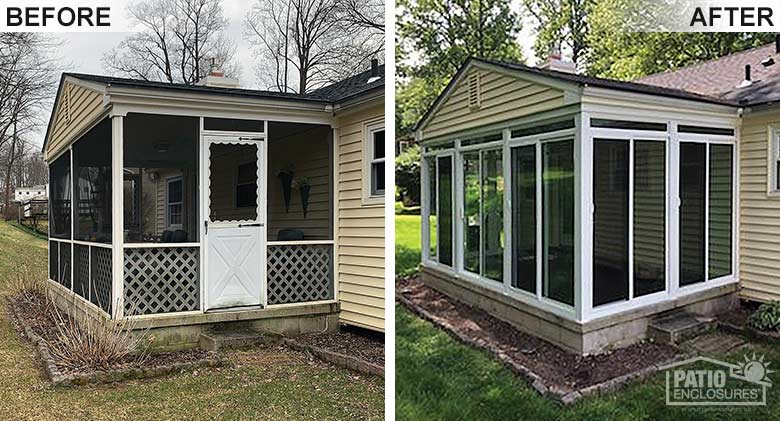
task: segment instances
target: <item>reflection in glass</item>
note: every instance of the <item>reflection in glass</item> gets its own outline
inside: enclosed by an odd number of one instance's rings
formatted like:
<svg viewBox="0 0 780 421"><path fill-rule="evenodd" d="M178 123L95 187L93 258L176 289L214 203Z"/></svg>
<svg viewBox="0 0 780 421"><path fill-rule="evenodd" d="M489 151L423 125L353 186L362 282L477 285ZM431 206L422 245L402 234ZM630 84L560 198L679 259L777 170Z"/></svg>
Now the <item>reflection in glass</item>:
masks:
<svg viewBox="0 0 780 421"><path fill-rule="evenodd" d="M594 144L593 175L593 197L595 209L593 219L593 305L596 306L616 301L628 299L629 279L629 263L628 259L629 241L628 213L629 205L629 141L619 140L596 140Z"/></svg>
<svg viewBox="0 0 780 421"><path fill-rule="evenodd" d="M664 290L666 285L665 270L665 253L666 249L665 236L666 229L665 220L665 200L666 196L665 183L665 143L656 141L634 141L634 212L633 216L634 240L633 254L634 258L633 268L634 276L634 296L640 296Z"/></svg>
<svg viewBox="0 0 780 421"><path fill-rule="evenodd" d="M512 190L512 286L532 293L536 293L536 153L536 145L529 145L512 149L512 178L511 182Z"/></svg>
<svg viewBox="0 0 780 421"><path fill-rule="evenodd" d="M573 305L574 299L574 169L573 140L545 143L542 147L543 160L542 187L543 230L542 241L543 275L543 295L547 297L566 304Z"/></svg>
<svg viewBox="0 0 780 421"><path fill-rule="evenodd" d="M439 254L439 262L448 266L453 266L453 199L452 195L453 191L453 179L452 156L447 156L438 158L438 192L439 190L438 213L439 217L438 224Z"/></svg>
<svg viewBox="0 0 780 421"><path fill-rule="evenodd" d="M503 218L503 207L504 187L502 149L482 151L482 181L481 185L482 197L482 216L483 222L482 245L482 256L483 268L482 275L490 279L498 281L503 281L503 259L504 243Z"/></svg>
<svg viewBox="0 0 780 421"><path fill-rule="evenodd" d="M703 282L705 277L705 195L706 171L706 144L700 143L681 142L680 147L680 213L679 217L680 233L679 249L680 253L680 285L688 285L699 282Z"/></svg>
<svg viewBox="0 0 780 421"><path fill-rule="evenodd" d="M711 144L710 149L709 190L709 280L731 274L732 270L732 243L731 239L732 233L732 176L733 170L732 145Z"/></svg>
<svg viewBox="0 0 780 421"><path fill-rule="evenodd" d="M479 159L479 152L463 153L464 202L464 240L465 244L464 251L464 267L466 270L476 274L480 274L481 219L480 217L481 195Z"/></svg>
<svg viewBox="0 0 780 421"><path fill-rule="evenodd" d="M437 174L436 159L428 157L426 160L429 187L428 188L428 223L429 245L429 257L433 260L437 260Z"/></svg>

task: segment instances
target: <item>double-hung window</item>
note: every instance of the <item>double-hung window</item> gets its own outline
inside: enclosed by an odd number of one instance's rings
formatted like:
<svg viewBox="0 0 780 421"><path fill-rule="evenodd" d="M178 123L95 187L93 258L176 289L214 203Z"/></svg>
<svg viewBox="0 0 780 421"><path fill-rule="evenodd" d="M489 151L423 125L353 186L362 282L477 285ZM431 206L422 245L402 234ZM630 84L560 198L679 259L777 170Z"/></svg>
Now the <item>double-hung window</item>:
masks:
<svg viewBox="0 0 780 421"><path fill-rule="evenodd" d="M368 182L364 187L364 200L383 199L385 194L385 134L384 121L367 124L364 130L364 157L366 176L364 179Z"/></svg>
<svg viewBox="0 0 780 421"><path fill-rule="evenodd" d="M182 224L183 186L182 177L172 177L167 180L166 203L166 209L167 227L181 230Z"/></svg>

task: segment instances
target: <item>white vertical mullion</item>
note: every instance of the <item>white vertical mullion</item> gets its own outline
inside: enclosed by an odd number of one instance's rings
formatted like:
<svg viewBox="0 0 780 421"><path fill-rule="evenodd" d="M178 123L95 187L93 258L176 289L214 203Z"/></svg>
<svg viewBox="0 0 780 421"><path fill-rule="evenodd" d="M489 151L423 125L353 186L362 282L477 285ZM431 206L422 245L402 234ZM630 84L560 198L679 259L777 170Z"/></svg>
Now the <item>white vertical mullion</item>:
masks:
<svg viewBox="0 0 780 421"><path fill-rule="evenodd" d="M679 219L681 202L679 189L680 181L680 145L676 121L668 121L668 140L666 164L667 170L667 215L667 238L666 253L668 265L666 270L667 280L667 290L669 295L676 296L679 290L680 256L680 232Z"/></svg>
<svg viewBox="0 0 780 421"><path fill-rule="evenodd" d="M452 226L450 227L451 243L451 257L453 268L460 255L460 261L462 266L462 252L458 253L459 240L463 238L458 239L458 233L462 233L462 227L461 224L456 224L456 211L458 208L456 199L458 192L462 193L462 180L455 168L456 157L460 154L451 154L447 157L450 159L450 184L451 190L450 192L451 204L450 209ZM457 227L461 227L461 231L460 232ZM461 208L461 216L462 214L462 206ZM456 201L455 204L451 202Z"/></svg>
<svg viewBox="0 0 780 421"><path fill-rule="evenodd" d="M92 287L91 289L92 283L91 281L92 277L92 258L91 260L92 252L92 246L84 246L87 247L88 253L88 275L87 282L88 280L87 287L87 301L90 301L92 296Z"/></svg>
<svg viewBox="0 0 780 421"><path fill-rule="evenodd" d="M200 268L199 272L200 280L200 308L202 313L206 310L207 298L206 278L207 264L207 242L205 226L200 223L207 220L208 216L208 208L205 203L207 199L209 186L206 177L206 171L209 166L207 161L208 157L207 151L208 145L203 134L204 128L204 118L200 116L199 121L198 148L199 174L198 180L199 186L198 208L199 206L199 220L197 221L200 247Z"/></svg>
<svg viewBox="0 0 780 421"><path fill-rule="evenodd" d="M258 150L258 159L257 166L259 170L258 181L261 185L259 189L259 206L262 212L258 215L262 224L260 242L262 265L260 265L261 302L264 307L268 307L268 302L267 255L268 207L267 195L268 189L267 170L268 156L269 130L268 120L264 119L264 137L262 141L255 143ZM333 230L331 232L333 241L331 258L333 262L334 299L338 300L338 277L336 272L338 259L338 240ZM337 205L334 200L332 204L334 215ZM336 143L335 133L333 133L333 142ZM336 190L335 182L334 184L334 190ZM335 224L333 227L335 231Z"/></svg>
<svg viewBox="0 0 780 421"><path fill-rule="evenodd" d="M739 165L739 160L741 145L741 127L737 127L736 132L736 141L732 148L732 234L731 247L732 257L732 273L738 280L740 275L739 266L739 253L738 251L740 243L739 234L739 220L738 213L740 208L739 201L740 192L738 178L740 178Z"/></svg>
<svg viewBox="0 0 780 421"><path fill-rule="evenodd" d="M421 209L420 213L421 215L421 261L424 263L430 260L430 228L429 224L430 206L430 202L429 198L430 192L430 175L429 160L426 156L421 156L420 168L421 174L421 182L420 189L421 195L420 199ZM334 190L338 191L338 187Z"/></svg>
<svg viewBox="0 0 780 421"><path fill-rule="evenodd" d="M113 210L112 221L112 292L111 296L112 302L113 318L118 320L124 318L123 309L123 266L124 250L123 191L123 140L124 116L115 114L112 118L112 203Z"/></svg>
<svg viewBox="0 0 780 421"><path fill-rule="evenodd" d="M536 167L535 175L536 181L536 264L537 268L536 273L536 291L537 299L541 299L544 295L542 289L544 288L543 281L543 271L546 267L546 263L542 263L543 255L543 237L542 232L543 226L542 203L542 155L543 151L541 142L536 141L535 145Z"/></svg>
<svg viewBox="0 0 780 421"><path fill-rule="evenodd" d="M503 227L504 235L503 264L503 279L504 289L507 290L511 287L511 280L512 264L511 266L512 238L511 209L511 193L512 189L511 176L511 153L508 144L511 133L509 129L505 129L503 132L502 158L504 190L503 205Z"/></svg>
<svg viewBox="0 0 780 421"><path fill-rule="evenodd" d="M710 222L709 207L710 165L710 144L708 141L705 145L705 192L704 211L705 215L704 236L704 282L708 281L709 277L708 268L709 270L709 226Z"/></svg>
<svg viewBox="0 0 780 421"><path fill-rule="evenodd" d="M628 180L628 266L628 299L631 300L634 298L634 192L635 162L634 158L635 150L635 139L630 139L629 142Z"/></svg>
<svg viewBox="0 0 780 421"><path fill-rule="evenodd" d="M340 279L339 281L340 267L340 259L338 259L340 238L339 232L339 211L340 207L339 198L339 174L338 170L339 166L339 128L332 128L332 168L333 172L332 177L332 213L333 223L331 233L334 243L332 247L333 251L333 271L334 293L334 299L339 299ZM269 160L268 149L268 124L266 119L266 139L264 149L264 166L267 168ZM268 220L268 212L267 209L264 222L265 230L265 243L267 240ZM265 196L266 204L266 209L268 208L268 190L269 180L265 180L266 188ZM265 304L267 307L267 273L265 277L266 281ZM267 257L267 243L264 248L264 252ZM391 189L385 189L386 192L394 191ZM265 174L269 173L266 168ZM266 268L268 263L266 262Z"/></svg>
<svg viewBox="0 0 780 421"><path fill-rule="evenodd" d="M478 225L479 229L479 248L478 253L479 269L479 275L484 276L484 253L485 249L484 244L485 244L484 207L483 182L484 182L483 175L483 158L484 150L478 150L478 169L479 213L479 221ZM465 207L465 190L464 193L464 209ZM465 173L464 175L464 190L465 188Z"/></svg>
<svg viewBox="0 0 780 421"><path fill-rule="evenodd" d="M439 173L440 169L439 160L439 155L434 155L434 161L436 165L435 178L436 176L436 189L435 193L436 201L436 218L437 216L436 225L436 261L439 262L441 257L440 250L441 238L440 234L441 230L441 223L440 219L441 215L440 210L440 199L439 195L440 189L440 180Z"/></svg>
<svg viewBox="0 0 780 421"><path fill-rule="evenodd" d="M70 211L71 215L70 239L71 241L69 245L70 249L70 290L74 292L74 267L75 257L74 255L75 247L73 242L75 233L76 210L78 205L76 201L75 180L75 175L74 160L73 145L68 146L70 162L70 183L71 207Z"/></svg>
<svg viewBox="0 0 780 421"><path fill-rule="evenodd" d="M575 256L580 256L579 265L575 266L578 276L575 276L575 314L578 320L583 321L588 320L592 311L593 269L593 254L585 251L593 251L593 170L594 158L593 153L594 143L590 125L590 114L583 111L575 120L577 127L576 135L579 142L575 142L579 156L575 155L579 162L581 170L577 173L580 179L574 181L579 183L579 198L575 197L577 206L575 210L575 227L579 227L579 237L575 237L575 243L580 249L575 251Z"/></svg>

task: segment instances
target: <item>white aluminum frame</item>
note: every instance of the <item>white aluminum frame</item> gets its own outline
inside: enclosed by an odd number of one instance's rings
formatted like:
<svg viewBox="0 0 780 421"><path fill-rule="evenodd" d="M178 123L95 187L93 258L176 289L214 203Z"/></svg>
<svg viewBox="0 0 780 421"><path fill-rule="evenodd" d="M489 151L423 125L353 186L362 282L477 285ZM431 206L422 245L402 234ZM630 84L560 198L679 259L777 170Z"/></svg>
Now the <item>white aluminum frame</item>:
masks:
<svg viewBox="0 0 780 421"><path fill-rule="evenodd" d="M578 113L558 116L563 119L572 116L575 120L575 128L511 139L511 130L504 127L502 140L461 147L461 140L495 132L493 128L470 130L462 135L449 135L442 139L454 142L451 148L423 152L421 166L422 264L445 274L503 294L518 301L580 323L633 310L735 282L739 280L738 239L739 121L733 116L723 114L719 116L712 110L704 110L701 116L654 110L641 117L620 107L600 104L584 108ZM732 144L732 274L683 287L679 286L679 156L679 142L703 142L709 144ZM595 137L629 141L629 195L629 250L630 264L629 299L593 307L592 302L592 256L582 250L593 250L593 147ZM541 143L565 139L574 140L575 195L575 252L574 307L544 297L542 289L542 240L539 233L542 229L541 200ZM504 177L504 216L505 236L503 285L464 270L462 153L466 151L495 149L503 147ZM665 210L666 232L666 288L662 291L634 298L633 286L633 175L634 145L637 140L662 141L666 143L666 199ZM512 239L511 226L512 199L511 148L536 144L537 176L537 286L535 295L511 286ZM454 156L454 182L453 209L456 213L455 223L453 267L448 267L431 258L429 217L430 213L430 177L439 175L432 174L425 158L431 157L437 159L443 156ZM594 128L589 125L592 118L661 123L667 124L667 132L600 128ZM735 136L677 133L678 124L735 129ZM705 275L708 279L709 243L705 237ZM709 146L707 146L707 195L709 188ZM436 145L437 139L424 145ZM704 230L709 237L708 224ZM437 249L441 241L437 238Z"/></svg>

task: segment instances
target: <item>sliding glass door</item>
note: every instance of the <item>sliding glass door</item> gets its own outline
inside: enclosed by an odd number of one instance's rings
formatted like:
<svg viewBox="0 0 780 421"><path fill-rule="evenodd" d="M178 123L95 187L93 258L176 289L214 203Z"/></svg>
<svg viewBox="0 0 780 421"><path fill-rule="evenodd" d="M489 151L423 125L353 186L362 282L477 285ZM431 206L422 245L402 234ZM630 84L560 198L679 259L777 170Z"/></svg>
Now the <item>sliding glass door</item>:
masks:
<svg viewBox="0 0 780 421"><path fill-rule="evenodd" d="M537 231L537 197L536 145L532 145L512 148L511 158L512 214L512 275L511 286L535 294L537 289L537 249L536 245Z"/></svg>
<svg viewBox="0 0 780 421"><path fill-rule="evenodd" d="M438 259L439 263L452 267L454 251L453 250L453 221L454 209L453 192L454 188L453 165L453 161L452 156L442 156L437 158L437 178L438 198L437 203L438 207L437 212L438 219L437 223L438 255Z"/></svg>
<svg viewBox="0 0 780 421"><path fill-rule="evenodd" d="M543 267L542 276L543 296L568 305L574 305L574 159L573 140L542 143L542 226L543 230L542 241L542 257Z"/></svg>
<svg viewBox="0 0 780 421"><path fill-rule="evenodd" d="M726 144L710 144L708 211L708 278L713 279L732 274L732 251L733 191L733 146Z"/></svg>
<svg viewBox="0 0 780 421"><path fill-rule="evenodd" d="M636 297L666 290L666 207L667 203L666 180L666 142L637 140L633 144L634 155L633 168L633 254L633 296Z"/></svg>
<svg viewBox="0 0 780 421"><path fill-rule="evenodd" d="M706 202L707 144L682 142L680 146L680 163L679 186L680 195L679 224L680 239L679 246L680 259L679 284L683 286L705 281L705 238Z"/></svg>

